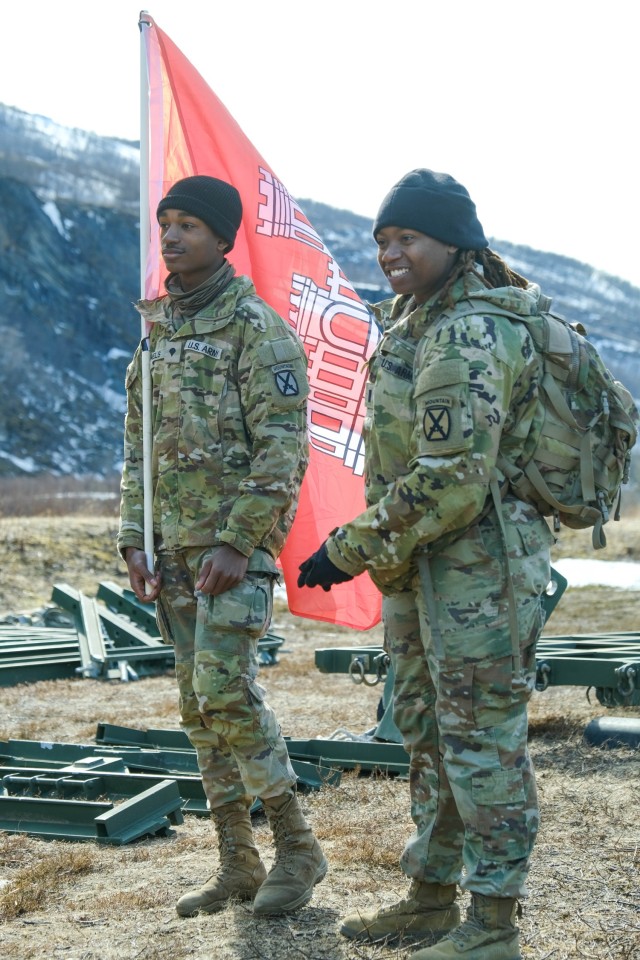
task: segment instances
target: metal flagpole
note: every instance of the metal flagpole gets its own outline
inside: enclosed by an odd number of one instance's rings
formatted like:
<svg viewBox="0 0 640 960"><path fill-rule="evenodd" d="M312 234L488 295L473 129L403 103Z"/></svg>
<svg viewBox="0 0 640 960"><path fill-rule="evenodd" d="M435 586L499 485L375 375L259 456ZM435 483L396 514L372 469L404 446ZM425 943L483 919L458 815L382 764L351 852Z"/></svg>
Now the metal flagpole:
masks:
<svg viewBox="0 0 640 960"><path fill-rule="evenodd" d="M149 23L144 17L145 11L141 11L139 20L140 38L140 291L142 300L146 295L146 268L150 237L149 196L149 79L145 39L143 31L149 28ZM147 330L145 320L141 316L141 366L142 388L143 430L143 510L144 549L147 557L148 570L154 571L153 513L152 460L152 391Z"/></svg>

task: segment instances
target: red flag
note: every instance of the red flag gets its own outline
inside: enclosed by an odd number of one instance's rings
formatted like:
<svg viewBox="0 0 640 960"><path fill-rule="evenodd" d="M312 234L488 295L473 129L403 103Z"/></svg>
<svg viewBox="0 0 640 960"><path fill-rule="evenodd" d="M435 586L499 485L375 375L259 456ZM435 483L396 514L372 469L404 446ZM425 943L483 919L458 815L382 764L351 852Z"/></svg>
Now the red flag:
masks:
<svg viewBox="0 0 640 960"><path fill-rule="evenodd" d="M362 423L366 374L365 365L378 339L377 330L362 302L303 212L201 76L147 13L139 18L146 54L149 89L149 249L146 267L146 296L158 296L164 275L154 210L174 181L195 174L213 175L233 184L240 191L245 215L230 258L237 270L252 277L258 293L299 333L308 355L311 390L309 401L310 463L301 492L297 516L281 558L290 610L297 615L366 630L380 620L380 596L366 574L325 591L297 587L298 565L322 543L331 530L364 510Z"/></svg>

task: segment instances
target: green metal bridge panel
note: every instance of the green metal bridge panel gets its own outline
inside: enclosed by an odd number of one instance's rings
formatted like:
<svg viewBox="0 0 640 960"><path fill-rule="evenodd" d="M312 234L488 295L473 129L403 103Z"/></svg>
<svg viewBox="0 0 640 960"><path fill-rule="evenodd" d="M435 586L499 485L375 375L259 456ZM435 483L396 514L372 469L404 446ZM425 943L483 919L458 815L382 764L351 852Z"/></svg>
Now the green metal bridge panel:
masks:
<svg viewBox="0 0 640 960"><path fill-rule="evenodd" d="M108 637L116 647L137 645L144 647L163 650L167 656L173 657L173 648L163 643L157 636L157 632L153 634L147 632L102 605L96 605L104 629Z"/></svg>
<svg viewBox="0 0 640 960"><path fill-rule="evenodd" d="M86 800L95 800L106 794L104 778L100 777L84 775L77 777L72 776L59 770L49 771L40 770L35 774L28 772L23 768L14 768L20 772L8 774L4 768L0 768L0 772L4 786L11 795L19 796L52 797L62 799L72 799L79 796Z"/></svg>
<svg viewBox="0 0 640 960"><path fill-rule="evenodd" d="M152 729L145 730L106 723L97 723L96 743L171 749L193 749L187 736L183 731L174 729L170 730Z"/></svg>
<svg viewBox="0 0 640 960"><path fill-rule="evenodd" d="M67 679L77 676L77 669L80 665L80 658L78 652L74 654L54 654L29 659L22 658L7 661L0 664L0 686L12 686L21 683L30 683L45 680Z"/></svg>
<svg viewBox="0 0 640 960"><path fill-rule="evenodd" d="M27 797L0 796L0 829L10 833L24 833L48 838L86 840L96 840L95 817L111 809L113 805L108 803L73 801Z"/></svg>
<svg viewBox="0 0 640 960"><path fill-rule="evenodd" d="M50 627L35 627L18 624L0 625L0 686L51 679L60 679L78 676L104 680L119 679L126 681L145 673L171 667L175 660L174 648L160 641L155 616L155 604L146 609L130 591L124 591L107 581L99 585L98 595L112 606L106 606L64 583L53 585L52 601L67 614L56 613L58 620L67 615L74 621L75 630L57 625ZM258 657L263 667L277 663L277 655L284 642L283 638L267 633L258 643Z"/></svg>
<svg viewBox="0 0 640 960"><path fill-rule="evenodd" d="M113 678L124 674L113 666L133 659L138 663L164 661L169 665L175 660L173 650L139 628L66 584L56 584L52 592L52 601L73 615L76 627L83 675L95 678Z"/></svg>
<svg viewBox="0 0 640 960"><path fill-rule="evenodd" d="M181 809L182 802L176 781L172 779L165 779L137 796L130 799L95 817L96 835L97 842L124 844L148 834L167 835L170 831L169 824L183 824L183 817Z"/></svg>
<svg viewBox="0 0 640 960"><path fill-rule="evenodd" d="M315 761L329 767L338 767L342 769L352 769L359 768L364 771L376 771L390 773L404 774L408 772L409 757L402 745L393 743L383 743L375 741L346 741L320 738L307 740L284 737L291 759Z"/></svg>
<svg viewBox="0 0 640 960"><path fill-rule="evenodd" d="M97 599L102 600L110 610L129 618L132 622L138 625L141 629L152 637L159 637L160 633L157 624L155 613L155 604L144 604L138 600L132 590L124 589L111 581L104 581L99 584L97 592Z"/></svg>
<svg viewBox="0 0 640 960"><path fill-rule="evenodd" d="M547 685L568 685L610 687L617 687L620 682L619 669L630 668L636 672L640 685L640 638L637 632L625 635L614 634L603 635L542 637L536 651L536 661L539 675L542 669L547 676ZM380 663L377 658L385 655L381 647L351 647L347 648L320 648L315 650L315 664L321 672L351 674L356 682L372 683L365 676L378 675L383 680L386 676L386 668L380 674Z"/></svg>
<svg viewBox="0 0 640 960"><path fill-rule="evenodd" d="M140 632L154 638L160 637L155 614L155 604L142 604L131 590L122 588L110 581L104 581L99 584L96 598L103 601L107 609L113 613L128 618L140 628ZM284 639L268 633L258 641L258 653L275 655L276 651L282 646ZM121 622L116 619L115 623L119 628L124 629ZM106 626L107 624L107 614L101 614Z"/></svg>
<svg viewBox="0 0 640 960"><path fill-rule="evenodd" d="M82 759L98 757L122 759L128 769L144 772L196 775L199 773L194 750L148 750L125 746L106 746L21 740L0 741L0 760L31 765L47 767L66 766Z"/></svg>
<svg viewBox="0 0 640 960"><path fill-rule="evenodd" d="M24 631L20 634L14 631L11 635L0 636L0 665L3 660L18 658L26 653L30 656L47 655L52 652L62 653L66 652L77 653L78 648L77 635L75 631L69 631L64 635L56 634L52 631L50 636L34 633L30 631Z"/></svg>
<svg viewBox="0 0 640 960"><path fill-rule="evenodd" d="M128 771L125 775L144 774L190 780L200 777L195 751L182 731L146 731L152 736L145 739L145 732L123 727L112 727L110 737L114 742L118 735L129 743L123 744L114 743L110 746L59 743L22 740L0 741L0 776L7 767L22 769L58 770L58 776L65 772L79 773L81 766L88 776L97 772L102 776L108 768ZM306 758L292 758L292 764L301 788L316 790L328 784L336 785L340 779L340 771L330 765L306 762ZM177 743L185 741L188 746L183 749L157 749L137 746L137 742L152 743L154 739ZM111 725L98 724L98 734L106 727ZM185 799L195 800L195 795Z"/></svg>
<svg viewBox="0 0 640 960"><path fill-rule="evenodd" d="M78 591L66 584L56 584L52 592L52 600L61 608L72 614L77 632L81 666L78 670L86 676L97 677L103 672L105 659L104 643L99 620L94 603Z"/></svg>
<svg viewBox="0 0 640 960"><path fill-rule="evenodd" d="M192 775L198 775L199 771L195 751L165 750L137 750L129 748L124 756L127 767L132 771L156 773ZM113 755L117 755L120 749L115 746L108 751ZM103 748L98 752L102 752L108 748Z"/></svg>
<svg viewBox="0 0 640 960"><path fill-rule="evenodd" d="M125 744L129 746L150 747L194 751L185 733L180 730L168 730L152 729L144 730L105 723L98 723L95 742L103 744ZM331 766L315 765L292 757L292 764L297 775L302 783L311 789L318 789L329 783L336 785L340 778L340 772Z"/></svg>
<svg viewBox="0 0 640 960"><path fill-rule="evenodd" d="M169 833L170 824L183 823L181 798L175 780L163 780L117 806L111 803L22 796L0 796L0 829L12 833L35 835L51 839L92 840L102 843L124 844L144 836Z"/></svg>
<svg viewBox="0 0 640 960"><path fill-rule="evenodd" d="M92 799L89 795L106 797L113 801L132 798L168 779L166 775L138 774L121 771L102 771L98 777L73 765L62 769L44 769L37 767L0 767L0 776L5 786L13 795L51 795L65 798L65 794L85 794L85 799ZM184 812L208 816L209 812L201 777L172 775L170 779L177 784Z"/></svg>
<svg viewBox="0 0 640 960"><path fill-rule="evenodd" d="M107 656L100 620L95 601L78 592L78 605L74 612L82 662L82 669L87 675L99 677L103 672Z"/></svg>
<svg viewBox="0 0 640 960"><path fill-rule="evenodd" d="M330 673L349 673L353 660L361 661L365 674L375 674L377 670L375 659L384 654L383 648L379 646L361 646L363 647L329 648L318 648L315 652L315 665L321 672Z"/></svg>

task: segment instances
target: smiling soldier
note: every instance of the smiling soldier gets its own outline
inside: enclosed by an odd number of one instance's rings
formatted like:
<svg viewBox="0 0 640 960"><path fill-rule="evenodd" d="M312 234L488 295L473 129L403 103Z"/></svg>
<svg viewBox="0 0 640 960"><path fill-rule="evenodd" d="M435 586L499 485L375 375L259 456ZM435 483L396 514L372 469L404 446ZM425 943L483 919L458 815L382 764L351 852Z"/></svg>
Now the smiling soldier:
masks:
<svg viewBox="0 0 640 960"><path fill-rule="evenodd" d="M411 814L415 827L401 857L401 868L411 881L407 896L395 904L348 914L340 930L348 938L377 940L448 935L417 953L410 960L520 960L517 919L539 821L535 782L527 745L527 704L535 684L535 646L543 624L542 596L549 580L551 532L536 507L516 497L498 470L498 452L513 463L523 452L541 413L538 397L542 368L524 319L539 313L540 289L513 271L489 246L468 190L449 175L419 168L404 176L384 198L373 228L379 263L396 297L374 307L384 333L368 368L366 453L367 511L337 529L301 567L299 585L328 588L366 570L383 593L385 644L395 673L394 718L410 757ZM472 896L467 917L461 924L456 899L458 885Z"/></svg>
<svg viewBox="0 0 640 960"><path fill-rule="evenodd" d="M257 681L257 643L269 627L276 562L295 514L299 489L307 463L306 402L308 387L304 349L292 329L257 295L251 279L237 275L225 256L233 247L243 214L240 197L233 185L209 176L192 176L174 184L157 208L163 259L169 271L165 296L137 304L150 329L153 453L152 462L155 571L148 570L143 537L143 489L141 347L127 370L127 397L119 549L127 564L131 586L141 602L156 602L159 627L164 641L174 646L182 725L195 749L219 843L220 869L201 887L180 897L176 909L181 916L221 910L230 898L253 899L255 914L279 914L306 904L328 865L296 799L294 774L276 717ZM260 797L275 837L276 860L268 876L254 842L249 811L255 797Z"/></svg>

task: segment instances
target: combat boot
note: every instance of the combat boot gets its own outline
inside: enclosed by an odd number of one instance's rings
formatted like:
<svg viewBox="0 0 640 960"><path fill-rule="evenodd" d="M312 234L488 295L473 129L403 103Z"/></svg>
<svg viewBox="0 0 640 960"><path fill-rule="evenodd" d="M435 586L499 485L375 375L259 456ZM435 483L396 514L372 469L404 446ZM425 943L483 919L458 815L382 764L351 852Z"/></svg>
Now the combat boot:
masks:
<svg viewBox="0 0 640 960"><path fill-rule="evenodd" d="M222 910L231 898L246 900L253 898L266 877L267 873L254 842L249 808L243 802L227 803L211 811L218 837L219 860L219 870L201 887L184 895L176 904L177 913L181 916L191 916L200 912L213 913Z"/></svg>
<svg viewBox="0 0 640 960"><path fill-rule="evenodd" d="M445 938L435 945L421 950L411 955L409 960L522 960L519 948L519 931L515 924L516 916L520 915L521 909L516 899L489 897L474 893L465 921Z"/></svg>
<svg viewBox="0 0 640 960"><path fill-rule="evenodd" d="M406 937L421 939L435 933L445 933L456 927L460 922L460 912L455 902L457 890L455 884L443 885L412 880L407 897L390 906L367 912L357 912L346 917L343 922L340 931L347 938L359 940L368 940L373 942L390 941Z"/></svg>
<svg viewBox="0 0 640 960"><path fill-rule="evenodd" d="M290 790L278 797L263 799L264 809L273 833L275 845L275 861L254 901L253 912L258 915L281 914L301 907L311 899L314 886L326 876L328 865L318 842L315 837L300 808L294 791Z"/></svg>

